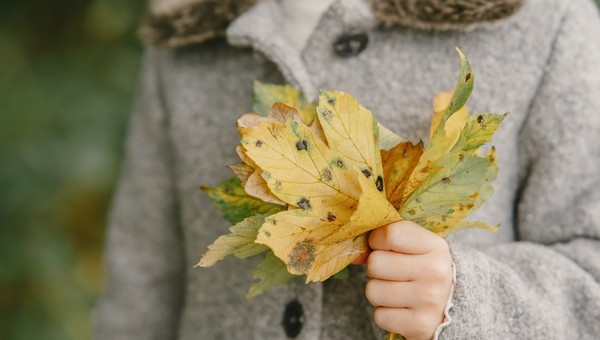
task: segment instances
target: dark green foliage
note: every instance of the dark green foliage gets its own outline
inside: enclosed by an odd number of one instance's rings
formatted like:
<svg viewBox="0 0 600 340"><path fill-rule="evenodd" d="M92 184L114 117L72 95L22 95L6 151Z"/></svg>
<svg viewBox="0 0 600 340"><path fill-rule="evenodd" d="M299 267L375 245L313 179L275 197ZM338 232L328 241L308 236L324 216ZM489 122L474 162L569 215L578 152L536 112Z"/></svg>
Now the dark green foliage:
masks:
<svg viewBox="0 0 600 340"><path fill-rule="evenodd" d="M234 224L239 222L248 217L258 214L266 214L270 215L285 210L285 206L265 202L261 200L248 195L244 190L239 179L234 177L219 183L215 188L207 187L201 187L204 190L216 206L224 215L225 219Z"/></svg>
<svg viewBox="0 0 600 340"><path fill-rule="evenodd" d="M115 182L122 152L123 137L134 93L142 47L134 34L146 0L86 0L32 1L0 0L0 312L0 339L89 339L91 331L91 311L103 284L102 250L108 206Z"/></svg>

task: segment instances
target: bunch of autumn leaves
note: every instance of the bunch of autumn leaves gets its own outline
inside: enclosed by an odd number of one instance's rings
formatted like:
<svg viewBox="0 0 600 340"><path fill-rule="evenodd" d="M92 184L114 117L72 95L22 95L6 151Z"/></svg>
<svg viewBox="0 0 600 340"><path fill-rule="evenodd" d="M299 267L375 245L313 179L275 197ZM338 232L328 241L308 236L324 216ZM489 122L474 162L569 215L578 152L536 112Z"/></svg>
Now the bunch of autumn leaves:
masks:
<svg viewBox="0 0 600 340"><path fill-rule="evenodd" d="M478 208L493 192L492 183L498 170L493 147L485 156L478 155L480 147L491 139L505 115L489 114L469 115L464 106L472 90L474 78L469 63L460 51L461 65L458 83L453 92L439 94L434 101L429 146L404 140L378 123L372 113L349 94L338 91L321 91L317 104L308 102L301 92L290 87L255 83L254 113L248 113L239 118L237 125L241 141L236 150L243 163L229 166L238 177L223 182L214 188L203 188L231 223L230 233L219 237L202 257L198 266L207 267L232 254L241 259L267 252L255 272L248 298L257 295L298 275L306 275L306 282L323 281L334 275L343 275L345 268L368 248L367 233L376 227L401 220L410 220L442 236L466 228L497 229L482 222L464 221L468 213Z"/></svg>

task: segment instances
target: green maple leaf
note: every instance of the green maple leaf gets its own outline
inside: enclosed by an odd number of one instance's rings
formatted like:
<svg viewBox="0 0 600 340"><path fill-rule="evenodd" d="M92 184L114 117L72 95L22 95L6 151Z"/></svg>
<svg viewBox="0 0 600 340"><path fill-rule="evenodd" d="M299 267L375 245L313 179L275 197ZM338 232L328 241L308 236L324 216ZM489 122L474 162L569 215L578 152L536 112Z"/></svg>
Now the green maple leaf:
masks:
<svg viewBox="0 0 600 340"><path fill-rule="evenodd" d="M216 206L224 215L225 219L232 223L237 223L243 220L244 218L258 214L265 214L269 215L283 210L286 208L276 204L268 203L247 194L242 186L241 181L237 178L230 178L220 183L214 187L208 187L204 186L200 188L206 192Z"/></svg>

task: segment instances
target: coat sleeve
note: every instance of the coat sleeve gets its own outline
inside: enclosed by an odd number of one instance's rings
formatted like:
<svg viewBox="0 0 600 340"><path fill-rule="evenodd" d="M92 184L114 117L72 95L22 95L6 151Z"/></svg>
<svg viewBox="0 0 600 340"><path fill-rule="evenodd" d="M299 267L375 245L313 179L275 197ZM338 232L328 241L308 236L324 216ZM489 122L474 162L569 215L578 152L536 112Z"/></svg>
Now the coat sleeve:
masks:
<svg viewBox="0 0 600 340"><path fill-rule="evenodd" d="M175 339L176 335L183 288L183 263L181 229L178 224L170 139L168 135L168 119L164 112L160 87L158 61L160 52L148 49L144 61L140 89L130 124L125 160L110 216L105 258L107 267L107 286L95 313L94 338L98 340L109 339Z"/></svg>
<svg viewBox="0 0 600 340"><path fill-rule="evenodd" d="M451 312L452 322L442 333L440 339L591 339L600 336L600 40L600 22L597 9L590 0L578 0L570 3L553 46L544 76L520 135L522 151L527 156L528 176L517 204L516 224L519 241L478 250L455 243L451 243L451 251L457 267L457 283L454 296L454 306Z"/></svg>

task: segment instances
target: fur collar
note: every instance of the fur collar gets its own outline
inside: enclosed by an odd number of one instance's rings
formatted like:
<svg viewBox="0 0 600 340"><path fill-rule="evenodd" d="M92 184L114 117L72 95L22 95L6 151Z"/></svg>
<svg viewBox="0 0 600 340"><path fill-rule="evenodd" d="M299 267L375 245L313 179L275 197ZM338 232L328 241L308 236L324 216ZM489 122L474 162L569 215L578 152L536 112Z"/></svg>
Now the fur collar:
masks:
<svg viewBox="0 0 600 340"><path fill-rule="evenodd" d="M154 45L164 47L176 47L201 43L210 39L224 36L226 28L237 17L260 0L155 0L152 4L148 15L141 28L141 34L144 39ZM421 29L449 30L464 29L482 23L498 21L511 15L518 11L525 0L366 0L372 7L374 13L381 25L385 27L400 26Z"/></svg>

